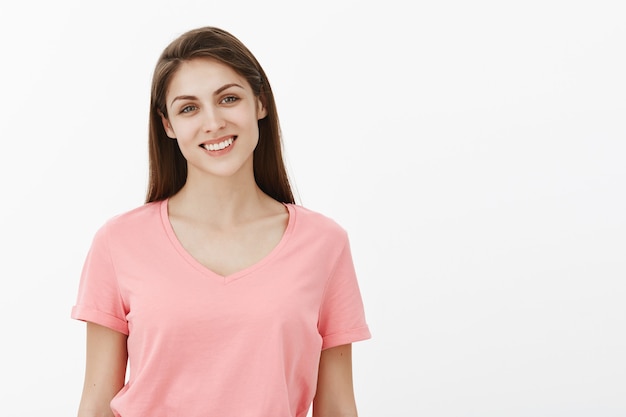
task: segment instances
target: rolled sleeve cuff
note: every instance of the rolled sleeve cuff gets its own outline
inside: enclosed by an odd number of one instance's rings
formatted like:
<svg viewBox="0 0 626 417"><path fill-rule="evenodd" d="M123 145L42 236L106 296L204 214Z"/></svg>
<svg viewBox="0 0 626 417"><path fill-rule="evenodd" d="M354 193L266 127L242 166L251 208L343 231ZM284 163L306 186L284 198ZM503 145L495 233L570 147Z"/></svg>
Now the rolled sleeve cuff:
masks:
<svg viewBox="0 0 626 417"><path fill-rule="evenodd" d="M366 340L371 338L371 334L369 330L368 326L362 327L343 332L331 334L323 337L322 346L322 350L338 346L355 342L360 341Z"/></svg>
<svg viewBox="0 0 626 417"><path fill-rule="evenodd" d="M127 335L129 334L128 325L127 321L103 312L81 305L77 305L72 308L71 318L82 321L95 323Z"/></svg>

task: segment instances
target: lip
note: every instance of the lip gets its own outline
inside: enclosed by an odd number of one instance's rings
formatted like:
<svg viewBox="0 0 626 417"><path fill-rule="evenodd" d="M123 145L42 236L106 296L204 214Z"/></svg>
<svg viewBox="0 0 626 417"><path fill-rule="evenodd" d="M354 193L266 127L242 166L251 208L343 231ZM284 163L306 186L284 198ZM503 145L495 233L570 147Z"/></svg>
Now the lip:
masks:
<svg viewBox="0 0 626 417"><path fill-rule="evenodd" d="M227 135L222 137L202 142L199 146L203 151L212 156L220 156L228 153L232 150L236 143L237 135ZM208 150L203 145L216 144L232 138L234 142L229 146L223 149L217 150Z"/></svg>

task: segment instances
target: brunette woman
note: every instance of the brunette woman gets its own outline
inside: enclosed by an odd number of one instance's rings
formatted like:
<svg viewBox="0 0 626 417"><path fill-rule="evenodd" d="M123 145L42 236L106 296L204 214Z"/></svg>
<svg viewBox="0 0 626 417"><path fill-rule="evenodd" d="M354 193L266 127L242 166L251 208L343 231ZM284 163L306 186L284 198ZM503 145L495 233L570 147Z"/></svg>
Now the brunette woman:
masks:
<svg viewBox="0 0 626 417"><path fill-rule="evenodd" d="M146 204L111 219L96 233L82 272L77 303L71 317L87 322L87 363L79 416L166 417L305 417L312 403L314 417L357 416L352 379L351 343L370 338L346 232L332 220L295 203L282 158L278 114L268 79L254 56L238 39L223 30L209 26L185 33L165 48L156 66L152 83L149 138L150 178Z"/></svg>

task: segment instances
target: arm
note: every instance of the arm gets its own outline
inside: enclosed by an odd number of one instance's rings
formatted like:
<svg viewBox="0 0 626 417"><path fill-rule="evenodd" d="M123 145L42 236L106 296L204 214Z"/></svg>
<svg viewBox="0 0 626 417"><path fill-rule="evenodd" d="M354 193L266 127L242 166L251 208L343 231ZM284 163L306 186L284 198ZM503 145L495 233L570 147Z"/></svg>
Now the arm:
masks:
<svg viewBox="0 0 626 417"><path fill-rule="evenodd" d="M87 342L86 363L84 385L78 413L78 417L114 417L109 403L124 385L127 360L127 349L126 344L127 336L112 329L88 322L87 327Z"/></svg>
<svg viewBox="0 0 626 417"><path fill-rule="evenodd" d="M320 361L317 388L316 394L313 403L313 417L357 417L357 411L353 388L351 343L327 349L322 351Z"/></svg>

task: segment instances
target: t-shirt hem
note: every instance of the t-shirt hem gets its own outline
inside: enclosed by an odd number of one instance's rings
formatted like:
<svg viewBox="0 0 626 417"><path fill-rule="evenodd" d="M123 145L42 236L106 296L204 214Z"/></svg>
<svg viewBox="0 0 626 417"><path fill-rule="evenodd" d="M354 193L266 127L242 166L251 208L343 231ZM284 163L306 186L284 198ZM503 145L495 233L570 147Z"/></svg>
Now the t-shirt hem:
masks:
<svg viewBox="0 0 626 417"><path fill-rule="evenodd" d="M128 325L126 321L118 318L109 314L80 305L77 305L72 308L71 318L82 321L95 323L127 335L129 334Z"/></svg>
<svg viewBox="0 0 626 417"><path fill-rule="evenodd" d="M367 325L359 328L353 329L345 332L337 333L323 337L322 350L342 345L360 341L366 340L371 338L371 334Z"/></svg>

